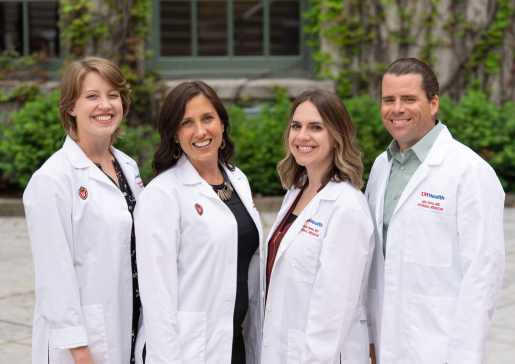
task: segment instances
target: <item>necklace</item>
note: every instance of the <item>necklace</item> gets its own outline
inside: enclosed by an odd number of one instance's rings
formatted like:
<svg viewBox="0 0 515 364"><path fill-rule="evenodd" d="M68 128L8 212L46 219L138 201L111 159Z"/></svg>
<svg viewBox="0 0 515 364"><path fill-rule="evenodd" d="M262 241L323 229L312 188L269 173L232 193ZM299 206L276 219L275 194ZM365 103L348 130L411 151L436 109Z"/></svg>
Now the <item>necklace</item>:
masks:
<svg viewBox="0 0 515 364"><path fill-rule="evenodd" d="M213 189L221 200L225 202L226 201L230 199L233 191L233 188L227 178L225 174L226 173L223 173L224 177L224 187L220 190L215 189L213 185L211 185Z"/></svg>

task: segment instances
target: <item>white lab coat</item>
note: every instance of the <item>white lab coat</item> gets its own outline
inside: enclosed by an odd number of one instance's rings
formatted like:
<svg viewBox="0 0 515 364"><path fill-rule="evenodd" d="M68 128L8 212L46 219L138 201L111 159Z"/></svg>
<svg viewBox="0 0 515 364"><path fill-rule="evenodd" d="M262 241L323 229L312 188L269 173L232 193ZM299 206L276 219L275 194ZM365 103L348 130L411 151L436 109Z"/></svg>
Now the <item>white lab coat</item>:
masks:
<svg viewBox="0 0 515 364"><path fill-rule="evenodd" d="M196 363L215 364L232 362L233 321L237 279L238 230L236 220L232 212L200 175L183 154L175 166L167 170L151 181L140 197L135 216L140 291L145 314L147 364L191 364ZM257 249L251 261L248 276L249 298L249 310L243 326L247 360L247 364L257 364L260 354L262 311L262 302L260 282L260 249ZM260 245L262 241L262 230L258 212L254 206L249 184L244 174L238 169L232 170L224 169L231 183L258 229Z"/></svg>
<svg viewBox="0 0 515 364"><path fill-rule="evenodd" d="M124 196L108 177L91 161L71 138L67 137L63 147L52 156L32 177L24 193L23 198L35 268L36 302L33 329L33 364L74 364L69 348L88 345L95 364L124 364L130 362L133 298L130 247L132 220ZM143 188L136 163L123 153L111 147L112 152L118 161L136 198ZM81 187L87 188L87 198L81 199L78 192Z"/></svg>
<svg viewBox="0 0 515 364"><path fill-rule="evenodd" d="M504 268L503 208L504 192L492 168L470 149L453 139L447 128L441 132L426 158L408 183L396 207L389 226L386 250L386 264L383 255L383 219L384 197L392 164L385 152L377 158L372 169L366 193L375 227L376 246L370 276L370 311L378 363L385 364L401 363L406 364L483 364L487 362L486 341L501 287Z"/></svg>
<svg viewBox="0 0 515 364"><path fill-rule="evenodd" d="M309 203L291 226L280 244L271 275L266 305L263 334L262 364L364 364L369 362L369 345L366 310L367 281L374 245L373 226L364 195L347 182L329 182ZM266 241L265 248L297 197L301 190L293 188L286 195L277 219Z"/></svg>

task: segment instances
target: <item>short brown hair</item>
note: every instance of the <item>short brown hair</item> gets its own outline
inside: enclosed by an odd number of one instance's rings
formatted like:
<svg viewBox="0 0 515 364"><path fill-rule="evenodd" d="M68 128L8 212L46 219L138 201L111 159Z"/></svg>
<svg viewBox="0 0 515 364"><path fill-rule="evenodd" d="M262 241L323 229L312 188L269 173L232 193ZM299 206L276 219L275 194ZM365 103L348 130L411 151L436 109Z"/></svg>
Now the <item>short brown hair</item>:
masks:
<svg viewBox="0 0 515 364"><path fill-rule="evenodd" d="M95 57L87 57L83 59L75 61L68 65L62 79L59 108L60 119L67 135L76 140L77 125L76 120L68 111L73 108L78 97L81 91L84 78L89 72L97 72L113 87L120 93L123 110L123 118L128 114L130 105L130 96L131 89L119 67L111 61L103 58ZM122 136L126 133L119 126L112 135L110 143L113 144L117 138Z"/></svg>
<svg viewBox="0 0 515 364"><path fill-rule="evenodd" d="M308 101L312 102L317 108L331 136L335 139L336 145L332 166L328 170L323 177L322 183L333 181L338 182L343 181L347 181L357 189L361 189L364 184L362 177L363 173L362 154L354 144L357 133L355 126L343 102L334 94L324 90L318 89L316 90L306 91L301 94L295 99L283 137L286 148L286 157L278 164L278 170L282 184L285 189L289 189L293 187L299 188L303 188L303 178L307 173L306 168L297 163L289 148L289 137L292 119L296 109L301 103Z"/></svg>
<svg viewBox="0 0 515 364"><path fill-rule="evenodd" d="M230 130L229 117L227 112L223 104L214 90L207 84L199 80L183 82L176 86L167 96L161 108L158 118L157 127L161 140L160 144L156 152L152 163L153 169L153 178L176 164L178 160L173 157L174 153L180 153L181 151L179 144L175 143L174 139L180 126L180 123L184 115L187 103L196 96L203 95L211 102L217 113L224 127L223 135L222 136L225 141L225 149L218 149L218 160L230 170L234 170L234 166L231 161L235 153L235 145L229 137Z"/></svg>
<svg viewBox="0 0 515 364"><path fill-rule="evenodd" d="M439 95L439 83L437 78L432 69L425 63L415 58L402 58L395 61L387 68L380 81L380 93L382 97L382 82L385 75L390 74L397 76L412 74L418 74L422 76L422 81L421 88L426 94L428 100L431 101L435 96Z"/></svg>

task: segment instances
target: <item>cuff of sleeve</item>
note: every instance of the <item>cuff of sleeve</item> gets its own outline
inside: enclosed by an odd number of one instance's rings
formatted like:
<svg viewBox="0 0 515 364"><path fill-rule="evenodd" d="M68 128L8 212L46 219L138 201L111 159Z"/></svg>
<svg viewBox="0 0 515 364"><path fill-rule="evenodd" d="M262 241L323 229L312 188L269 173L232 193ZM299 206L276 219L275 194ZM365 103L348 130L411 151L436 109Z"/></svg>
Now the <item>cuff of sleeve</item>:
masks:
<svg viewBox="0 0 515 364"><path fill-rule="evenodd" d="M86 331L84 326L77 326L79 327L74 327L62 329L53 329L51 333L51 345L60 349L66 349L89 345L88 342Z"/></svg>
<svg viewBox="0 0 515 364"><path fill-rule="evenodd" d="M481 364L483 353L472 352L468 351L449 349L447 354L447 358L446 363L449 364Z"/></svg>

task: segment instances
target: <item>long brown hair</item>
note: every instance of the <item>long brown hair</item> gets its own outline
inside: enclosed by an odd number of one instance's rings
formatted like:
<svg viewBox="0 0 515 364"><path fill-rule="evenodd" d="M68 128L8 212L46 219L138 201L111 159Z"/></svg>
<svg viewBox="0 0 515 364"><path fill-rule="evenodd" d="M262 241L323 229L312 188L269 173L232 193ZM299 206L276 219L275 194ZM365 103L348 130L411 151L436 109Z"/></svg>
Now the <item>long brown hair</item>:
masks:
<svg viewBox="0 0 515 364"><path fill-rule="evenodd" d="M344 104L337 96L330 92L318 89L316 90L306 91L299 95L294 101L287 125L283 138L286 148L286 156L278 165L278 170L282 184L285 189L289 189L294 187L303 189L303 178L307 173L306 168L298 164L290 150L289 145L289 137L292 119L296 109L301 103L309 101L313 103L317 108L329 132L336 142L336 146L334 154L333 162L323 177L322 183L326 183L330 181L340 182L341 181L349 181L356 189L361 189L364 184L362 177L363 173L362 154L354 144L357 133L356 129Z"/></svg>
<svg viewBox="0 0 515 364"><path fill-rule="evenodd" d="M173 154L181 151L179 145L173 141L185 112L186 104L197 95L203 95L211 102L224 126L223 137L225 141L225 149L218 149L218 160L230 170L234 170L234 166L231 161L234 155L234 144L229 137L230 130L229 117L227 111L219 98L213 89L205 83L199 80L193 80L195 81L183 82L178 85L169 93L164 102L159 113L157 126L161 141L159 146L156 152L152 163L153 171L153 178L176 164L178 160L173 157Z"/></svg>

